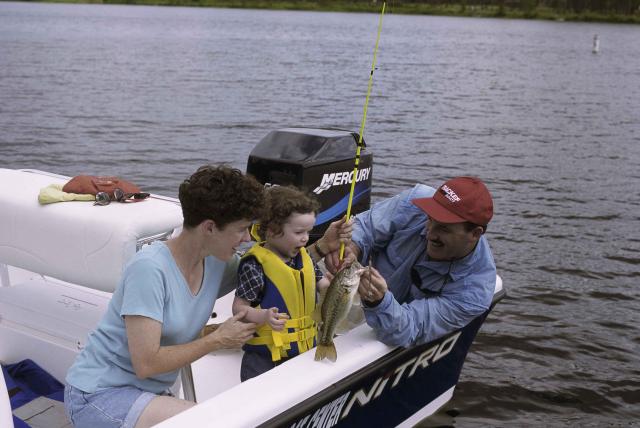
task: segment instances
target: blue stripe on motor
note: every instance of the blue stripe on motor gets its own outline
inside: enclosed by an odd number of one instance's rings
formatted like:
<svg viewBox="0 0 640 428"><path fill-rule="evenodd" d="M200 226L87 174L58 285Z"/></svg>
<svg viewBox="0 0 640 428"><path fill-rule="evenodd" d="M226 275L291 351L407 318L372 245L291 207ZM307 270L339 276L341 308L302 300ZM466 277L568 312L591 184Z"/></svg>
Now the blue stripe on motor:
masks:
<svg viewBox="0 0 640 428"><path fill-rule="evenodd" d="M315 224L317 226L327 222L339 215L345 213L348 205L349 194L342 198L342 199L332 206L324 211L318 213ZM370 187L367 187L366 183L357 183L354 191L354 195L352 205L354 204L367 193L371 191Z"/></svg>

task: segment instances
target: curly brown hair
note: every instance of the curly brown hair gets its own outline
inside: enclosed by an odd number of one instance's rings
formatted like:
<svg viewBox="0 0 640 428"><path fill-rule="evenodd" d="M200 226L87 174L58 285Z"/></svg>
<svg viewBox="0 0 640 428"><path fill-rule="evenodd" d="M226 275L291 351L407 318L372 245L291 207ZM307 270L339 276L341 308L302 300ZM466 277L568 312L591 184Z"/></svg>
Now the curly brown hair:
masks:
<svg viewBox="0 0 640 428"><path fill-rule="evenodd" d="M222 229L229 223L240 220L253 220L261 217L264 207L264 187L251 176L243 175L240 170L224 165L215 166L206 165L201 167L189 178L183 181L179 188L179 198L182 208L185 228L193 228L208 219L213 220L218 228Z"/></svg>
<svg viewBox="0 0 640 428"><path fill-rule="evenodd" d="M312 196L299 189L292 186L276 186L267 188L265 198L266 203L263 216L260 221L259 234L264 238L268 229L275 235L281 234L283 226L286 222L289 216L294 213L304 214L312 212L316 215L321 206L319 202Z"/></svg>

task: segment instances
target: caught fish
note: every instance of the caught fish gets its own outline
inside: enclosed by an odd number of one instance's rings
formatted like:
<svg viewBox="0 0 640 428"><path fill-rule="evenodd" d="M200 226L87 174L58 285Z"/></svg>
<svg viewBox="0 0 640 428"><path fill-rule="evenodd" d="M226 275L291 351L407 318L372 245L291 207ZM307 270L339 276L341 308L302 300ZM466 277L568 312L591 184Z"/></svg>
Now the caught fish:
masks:
<svg viewBox="0 0 640 428"><path fill-rule="evenodd" d="M316 362L325 358L333 362L337 360L337 355L333 339L335 333L338 327L347 317L351 308L354 297L357 293L360 277L364 269L361 264L356 261L351 266L346 267L339 271L332 280L325 293L321 304L316 309L313 316L319 327L315 357Z"/></svg>

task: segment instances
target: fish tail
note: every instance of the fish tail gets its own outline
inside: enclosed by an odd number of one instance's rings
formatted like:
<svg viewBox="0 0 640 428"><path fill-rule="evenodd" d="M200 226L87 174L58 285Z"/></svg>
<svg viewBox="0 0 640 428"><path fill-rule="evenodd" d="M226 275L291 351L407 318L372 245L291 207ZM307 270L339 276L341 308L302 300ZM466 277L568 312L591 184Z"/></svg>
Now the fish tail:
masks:
<svg viewBox="0 0 640 428"><path fill-rule="evenodd" d="M324 345L318 344L315 355L314 360L319 361L326 358L333 362L337 361L337 355L335 346L333 342Z"/></svg>

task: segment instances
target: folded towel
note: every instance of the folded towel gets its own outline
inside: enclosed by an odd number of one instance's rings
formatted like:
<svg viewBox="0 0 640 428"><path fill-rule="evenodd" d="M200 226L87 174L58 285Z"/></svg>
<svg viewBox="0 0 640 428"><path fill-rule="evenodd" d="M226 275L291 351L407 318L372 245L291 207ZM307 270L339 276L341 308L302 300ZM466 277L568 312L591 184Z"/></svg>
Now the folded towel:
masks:
<svg viewBox="0 0 640 428"><path fill-rule="evenodd" d="M41 189L37 199L40 204L47 204L59 202L74 201L95 201L96 199L95 195L89 194L82 194L70 193L62 191L64 184L52 184Z"/></svg>

